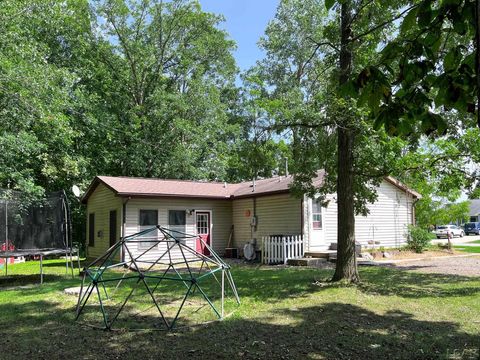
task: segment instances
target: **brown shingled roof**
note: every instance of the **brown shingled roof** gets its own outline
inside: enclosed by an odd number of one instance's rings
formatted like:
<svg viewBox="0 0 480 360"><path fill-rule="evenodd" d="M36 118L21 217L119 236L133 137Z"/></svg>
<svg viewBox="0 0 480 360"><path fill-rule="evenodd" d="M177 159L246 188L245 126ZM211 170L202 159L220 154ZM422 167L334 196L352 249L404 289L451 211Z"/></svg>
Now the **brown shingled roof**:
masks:
<svg viewBox="0 0 480 360"><path fill-rule="evenodd" d="M125 177L97 176L81 199L84 203L101 182L119 196L154 197L189 197L210 198L227 199L231 197L231 193L235 185L215 182L188 181L180 180L145 178Z"/></svg>
<svg viewBox="0 0 480 360"><path fill-rule="evenodd" d="M90 195L101 182L119 196L144 197L186 197L199 198L226 199L259 196L268 194L283 193L288 192L290 185L293 181L293 176L281 176L265 179L260 179L255 181L255 189L254 191L252 181L244 182L235 184L214 182L192 181L164 179L125 177L98 176L94 179L82 198L82 202L86 203ZM390 177L385 179L405 191L406 191L417 197L421 195L408 188L394 179ZM319 170L317 175L313 180L314 186L320 186L323 181L324 175L324 170Z"/></svg>
<svg viewBox="0 0 480 360"><path fill-rule="evenodd" d="M291 175L286 177L284 176L279 176L271 178L264 179L260 179L255 181L255 191L253 191L253 183L252 181L235 184L238 188L232 193L233 197L247 197L255 195L276 193L285 192L289 191L290 184L293 182L293 176ZM316 186L320 186L323 181L324 175L324 170L317 171L317 176L313 180L313 184Z"/></svg>

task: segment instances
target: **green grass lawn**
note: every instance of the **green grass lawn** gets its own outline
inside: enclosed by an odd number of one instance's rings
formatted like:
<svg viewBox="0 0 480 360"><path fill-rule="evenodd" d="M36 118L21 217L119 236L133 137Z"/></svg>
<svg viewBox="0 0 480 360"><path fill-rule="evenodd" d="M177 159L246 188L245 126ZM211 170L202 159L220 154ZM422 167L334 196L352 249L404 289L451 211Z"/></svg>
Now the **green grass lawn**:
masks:
<svg viewBox="0 0 480 360"><path fill-rule="evenodd" d="M362 267L360 271L363 282L357 286L346 286L322 282L333 274L331 270L238 265L234 266L233 273L242 301L238 309L228 302L229 310L236 310L222 322L214 322L203 326L180 328L174 332L156 331L107 331L95 329L84 324L101 318L92 311L79 323L73 322L76 297L62 293L65 288L79 285L79 279L66 278L64 264L58 260L47 260L45 265L46 281L43 286L37 285L38 262L30 262L9 267L9 271L17 276L8 279L0 277L0 347L3 359L51 359L80 358L85 359L182 358L229 358L384 359L417 359L450 358L458 353L479 355L480 342L480 278L426 274L376 267ZM208 309L204 307L199 320L207 319ZM174 294L163 287L162 293L167 297ZM139 301L130 305L141 308L143 304ZM21 274L31 274L26 277L16 277Z"/></svg>
<svg viewBox="0 0 480 360"><path fill-rule="evenodd" d="M454 246L455 249L463 252L472 253L480 253L480 246Z"/></svg>

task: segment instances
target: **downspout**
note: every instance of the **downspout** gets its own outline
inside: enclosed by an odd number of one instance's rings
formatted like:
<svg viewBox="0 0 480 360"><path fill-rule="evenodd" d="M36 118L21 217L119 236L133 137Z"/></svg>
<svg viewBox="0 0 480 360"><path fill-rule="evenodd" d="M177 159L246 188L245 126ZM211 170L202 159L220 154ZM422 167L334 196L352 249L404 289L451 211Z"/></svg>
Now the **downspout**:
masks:
<svg viewBox="0 0 480 360"><path fill-rule="evenodd" d="M253 200L253 216L250 223L251 231L251 235L250 239L251 241L254 245L256 248L256 240L254 240L254 231L256 234L257 227L256 229L257 225L256 220L257 222L256 215L256 198L254 195ZM254 193L256 190L256 176L253 177L252 186L252 192Z"/></svg>
<svg viewBox="0 0 480 360"><path fill-rule="evenodd" d="M415 204L421 199L417 198L413 201L412 200L412 205L411 222L413 226L416 226L416 222L415 209Z"/></svg>
<svg viewBox="0 0 480 360"><path fill-rule="evenodd" d="M125 199L122 204L122 221L121 234L121 238L125 237L126 217L126 206L131 197L129 197ZM124 262L125 260L125 255L123 249L123 247L121 247L120 250L120 254L121 262Z"/></svg>
<svg viewBox="0 0 480 360"><path fill-rule="evenodd" d="M252 240L255 244L256 246L256 239L254 242L254 232L256 236L257 226L258 225L257 223L258 219L256 219L256 197L253 197L253 217L252 221L250 225L251 227L251 242ZM254 219L256 220L253 220ZM254 222L256 223L253 223Z"/></svg>
<svg viewBox="0 0 480 360"><path fill-rule="evenodd" d="M302 239L303 239L304 231L304 198L302 195L301 202L301 234Z"/></svg>

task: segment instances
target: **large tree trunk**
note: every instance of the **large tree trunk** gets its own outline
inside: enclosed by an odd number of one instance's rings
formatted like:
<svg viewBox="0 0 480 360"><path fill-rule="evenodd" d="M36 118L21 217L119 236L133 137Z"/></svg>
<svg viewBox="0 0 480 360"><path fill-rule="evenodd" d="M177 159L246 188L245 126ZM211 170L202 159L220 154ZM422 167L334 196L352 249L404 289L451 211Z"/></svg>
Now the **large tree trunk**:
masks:
<svg viewBox="0 0 480 360"><path fill-rule="evenodd" d="M359 281L359 277L357 267L355 249L355 224L354 207L353 184L353 153L355 136L352 129L344 128L338 129L338 158L337 197L338 216L337 221L337 234L338 240L336 270L332 280L337 281L343 280L349 282L355 282Z"/></svg>
<svg viewBox="0 0 480 360"><path fill-rule="evenodd" d="M336 269L332 281L337 281L358 282L359 278L356 261L355 246L354 179L354 158L355 132L348 120L340 123L337 132L338 137L337 182L337 206L338 204L337 233L338 243ZM351 30L351 25L352 11L349 1L345 1L341 6L341 36L340 59L340 87L350 79L352 69Z"/></svg>
<svg viewBox="0 0 480 360"><path fill-rule="evenodd" d="M475 64L477 88L477 110L476 108L477 116L477 125L480 129L480 0L475 0L475 23L476 27L475 40Z"/></svg>

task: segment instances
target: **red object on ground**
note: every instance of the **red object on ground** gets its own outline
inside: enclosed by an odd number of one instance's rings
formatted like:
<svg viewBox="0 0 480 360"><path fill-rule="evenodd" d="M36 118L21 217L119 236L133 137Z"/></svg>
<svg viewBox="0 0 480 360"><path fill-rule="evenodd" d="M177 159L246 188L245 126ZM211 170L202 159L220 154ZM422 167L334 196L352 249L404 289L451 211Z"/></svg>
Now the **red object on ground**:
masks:
<svg viewBox="0 0 480 360"><path fill-rule="evenodd" d="M15 250L15 246L11 244L10 243L7 249L7 245L4 243L0 245L0 251L4 252L9 251L13 251ZM7 258L0 258L0 264L2 264L2 265L6 263L10 264L14 264L14 257L9 257Z"/></svg>

